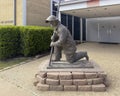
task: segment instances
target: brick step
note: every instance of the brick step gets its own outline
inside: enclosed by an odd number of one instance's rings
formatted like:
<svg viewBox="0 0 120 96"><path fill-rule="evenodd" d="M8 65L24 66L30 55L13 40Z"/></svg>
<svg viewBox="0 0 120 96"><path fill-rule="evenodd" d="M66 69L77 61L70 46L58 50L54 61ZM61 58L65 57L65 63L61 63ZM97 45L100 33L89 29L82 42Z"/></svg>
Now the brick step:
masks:
<svg viewBox="0 0 120 96"><path fill-rule="evenodd" d="M36 74L36 78L38 75L42 78L45 78L59 80L60 79L61 80L65 80L78 79L87 79L100 78L106 79L107 75L107 74L103 72L99 73L95 72L93 73L79 72L38 72L40 73Z"/></svg>
<svg viewBox="0 0 120 96"><path fill-rule="evenodd" d="M102 84L106 81L102 78L98 78L88 79L78 79L64 80L58 80L46 78L42 78L38 75L37 77L36 75L36 82L40 82L42 84L55 85L89 85L98 84Z"/></svg>
<svg viewBox="0 0 120 96"><path fill-rule="evenodd" d="M37 85L37 89L41 91L89 91L102 92L106 91L106 88L104 84L90 85L81 85L83 86L79 85L78 86L76 85L50 85L38 83Z"/></svg>

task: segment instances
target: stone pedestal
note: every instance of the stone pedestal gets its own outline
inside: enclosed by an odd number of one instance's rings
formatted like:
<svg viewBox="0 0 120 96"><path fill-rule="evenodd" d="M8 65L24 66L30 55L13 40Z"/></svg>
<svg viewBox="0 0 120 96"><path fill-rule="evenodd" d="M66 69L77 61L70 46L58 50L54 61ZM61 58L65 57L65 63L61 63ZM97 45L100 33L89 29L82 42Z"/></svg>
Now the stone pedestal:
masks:
<svg viewBox="0 0 120 96"><path fill-rule="evenodd" d="M76 65L78 64L77 62L75 66L79 66L77 67L70 67L75 65L69 65L68 63L64 63L66 64L65 66L67 67L63 67L63 62L62 65L56 65L61 63L62 62L56 63L58 62L54 62L55 65L51 66L49 66L49 60L47 60L42 63L42 66L40 66L40 70L35 76L36 81L34 83L38 90L43 91L90 91L101 92L106 91L106 82L107 74L94 62L90 60L89 62L87 61L84 61L85 64L84 65L82 60L82 65ZM87 62L87 64L85 63Z"/></svg>

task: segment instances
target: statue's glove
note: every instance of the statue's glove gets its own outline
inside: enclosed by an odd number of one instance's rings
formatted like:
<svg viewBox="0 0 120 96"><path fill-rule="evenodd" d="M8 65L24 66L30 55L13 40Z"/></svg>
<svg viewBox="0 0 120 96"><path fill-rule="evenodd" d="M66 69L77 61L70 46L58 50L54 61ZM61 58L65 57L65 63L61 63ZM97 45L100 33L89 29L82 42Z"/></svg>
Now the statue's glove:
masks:
<svg viewBox="0 0 120 96"><path fill-rule="evenodd" d="M53 35L52 37L51 35L51 40L54 41Z"/></svg>
<svg viewBox="0 0 120 96"><path fill-rule="evenodd" d="M51 42L50 46L52 47L55 46L55 42Z"/></svg>

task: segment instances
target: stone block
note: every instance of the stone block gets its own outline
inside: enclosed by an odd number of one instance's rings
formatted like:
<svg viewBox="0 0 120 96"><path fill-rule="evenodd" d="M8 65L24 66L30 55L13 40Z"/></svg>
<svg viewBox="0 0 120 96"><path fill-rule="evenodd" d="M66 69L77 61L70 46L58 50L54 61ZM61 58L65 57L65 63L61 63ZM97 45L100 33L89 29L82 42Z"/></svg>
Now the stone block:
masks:
<svg viewBox="0 0 120 96"><path fill-rule="evenodd" d="M92 91L92 86L90 85L81 85L83 86L78 86L78 91Z"/></svg>
<svg viewBox="0 0 120 96"><path fill-rule="evenodd" d="M106 91L106 88L104 84L100 84L96 85L92 85L92 90L98 92L102 92Z"/></svg>
<svg viewBox="0 0 120 96"><path fill-rule="evenodd" d="M88 83L87 84L87 79L74 79L73 82L74 85L87 85Z"/></svg>
<svg viewBox="0 0 120 96"><path fill-rule="evenodd" d="M60 84L59 80L50 79L46 79L46 84L53 85L59 85Z"/></svg>
<svg viewBox="0 0 120 96"><path fill-rule="evenodd" d="M60 85L72 85L72 79L70 80L60 80Z"/></svg>
<svg viewBox="0 0 120 96"><path fill-rule="evenodd" d="M39 75L41 78L46 78L47 76L47 72L39 72L35 75Z"/></svg>
<svg viewBox="0 0 120 96"><path fill-rule="evenodd" d="M95 84L99 84L103 83L103 78L94 78L93 81L94 86Z"/></svg>
<svg viewBox="0 0 120 96"><path fill-rule="evenodd" d="M49 91L49 85L38 83L37 85L37 89L41 91Z"/></svg>
<svg viewBox="0 0 120 96"><path fill-rule="evenodd" d="M98 73L98 77L101 78L106 79L107 77L107 73L103 72L104 73Z"/></svg>
<svg viewBox="0 0 120 96"><path fill-rule="evenodd" d="M41 78L40 75L37 75L36 78L36 80L40 82L42 84L46 84L46 78Z"/></svg>
<svg viewBox="0 0 120 96"><path fill-rule="evenodd" d="M97 78L98 74L97 76L97 73L85 73L86 78L88 79Z"/></svg>
<svg viewBox="0 0 120 96"><path fill-rule="evenodd" d="M50 91L63 91L64 89L62 85L50 85Z"/></svg>
<svg viewBox="0 0 120 96"><path fill-rule="evenodd" d="M72 72L72 78L75 79L85 79L85 74L82 72Z"/></svg>
<svg viewBox="0 0 120 96"><path fill-rule="evenodd" d="M65 85L64 87L64 91L77 91L77 86L75 85Z"/></svg>
<svg viewBox="0 0 120 96"><path fill-rule="evenodd" d="M56 80L60 78L58 78L59 76L59 72L48 72L47 74L47 78L52 79L56 79Z"/></svg>
<svg viewBox="0 0 120 96"><path fill-rule="evenodd" d="M72 75L71 72L60 72L59 77L60 80L68 80L72 79Z"/></svg>
<svg viewBox="0 0 120 96"><path fill-rule="evenodd" d="M87 83L88 85L92 85L93 84L93 80L91 79L87 79Z"/></svg>

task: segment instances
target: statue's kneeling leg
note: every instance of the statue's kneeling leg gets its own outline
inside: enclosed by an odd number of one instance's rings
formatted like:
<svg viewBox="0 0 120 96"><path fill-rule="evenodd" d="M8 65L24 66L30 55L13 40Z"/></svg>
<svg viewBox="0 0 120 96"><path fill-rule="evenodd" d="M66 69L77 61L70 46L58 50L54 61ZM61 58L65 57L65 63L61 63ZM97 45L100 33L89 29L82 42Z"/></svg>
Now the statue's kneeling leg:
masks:
<svg viewBox="0 0 120 96"><path fill-rule="evenodd" d="M75 58L75 62L85 57L87 61L88 59L89 61L89 57L87 53L88 52L78 52L77 54L76 52Z"/></svg>
<svg viewBox="0 0 120 96"><path fill-rule="evenodd" d="M74 60L75 55L71 54L67 54L66 57L67 62L72 63L74 63L75 59Z"/></svg>

